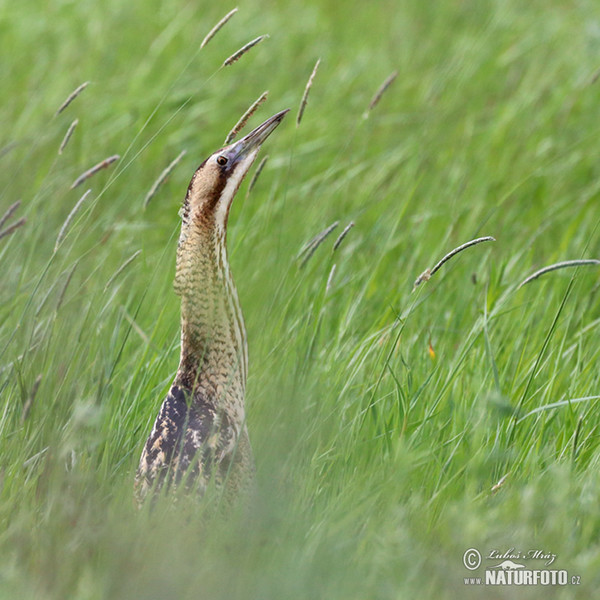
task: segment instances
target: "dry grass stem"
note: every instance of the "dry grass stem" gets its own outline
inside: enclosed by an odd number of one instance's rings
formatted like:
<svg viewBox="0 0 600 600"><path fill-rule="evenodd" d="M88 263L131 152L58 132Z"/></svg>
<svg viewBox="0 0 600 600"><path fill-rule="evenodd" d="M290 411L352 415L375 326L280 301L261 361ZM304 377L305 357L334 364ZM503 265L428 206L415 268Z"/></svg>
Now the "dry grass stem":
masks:
<svg viewBox="0 0 600 600"><path fill-rule="evenodd" d="M297 259L303 258L299 266L301 268L305 266L305 265L312 256L316 250L336 227L337 227L340 221L336 221L329 226L310 240L301 250L297 256Z"/></svg>
<svg viewBox="0 0 600 600"><path fill-rule="evenodd" d="M64 111L81 93L88 86L90 82L88 81L82 84L75 89L66 99L57 110L56 115L57 115Z"/></svg>
<svg viewBox="0 0 600 600"><path fill-rule="evenodd" d="M373 97L370 102L367 110L364 114L364 118L368 117L369 113L374 109L381 99L381 98L385 92L390 86L398 76L398 71L395 71L389 75L379 88Z"/></svg>
<svg viewBox="0 0 600 600"><path fill-rule="evenodd" d="M339 235L334 244L333 247L332 251L335 252L339 247L342 243L346 236L349 232L354 226L354 222L351 221L344 229L340 235Z"/></svg>
<svg viewBox="0 0 600 600"><path fill-rule="evenodd" d="M144 208L146 208L150 201L156 194L161 185L164 183L169 176L180 161L186 154L186 152L184 149L160 174L150 189L146 196L144 200Z"/></svg>
<svg viewBox="0 0 600 600"><path fill-rule="evenodd" d="M234 15L239 9L236 7L228 13L210 30L201 43L200 48L203 48L218 32Z"/></svg>
<svg viewBox="0 0 600 600"><path fill-rule="evenodd" d="M255 112L262 103L267 99L268 95L268 91L264 91L261 95L246 111L238 121L229 133L226 138L224 144L227 145L231 143L246 124L249 119Z"/></svg>
<svg viewBox="0 0 600 600"><path fill-rule="evenodd" d="M584 259L582 260L575 260L563 261L543 268L535 272L520 283L517 289L545 274L562 268L583 266L590 265L600 265L600 260L594 259Z"/></svg>
<svg viewBox="0 0 600 600"><path fill-rule="evenodd" d="M484 236L465 243L454 249L443 257L432 269L427 269L418 277L414 283L413 288L415 288L425 281L427 281L448 261L457 254L470 247L486 241L497 241L492 236Z"/></svg>
<svg viewBox="0 0 600 600"><path fill-rule="evenodd" d="M583 421L583 416L580 416L578 421L574 435L573 443L572 458L573 461L576 461L578 452L578 445L579 437Z"/></svg>
<svg viewBox="0 0 600 600"><path fill-rule="evenodd" d="M58 152L59 156L62 154L70 139L73 133L79 122L76 118L70 125L61 143Z"/></svg>
<svg viewBox="0 0 600 600"><path fill-rule="evenodd" d="M106 168L118 160L119 160L120 156L118 155L114 155L109 157L104 160L83 173L74 181L70 188L73 189L78 186L86 180L90 178L94 175L101 170Z"/></svg>
<svg viewBox="0 0 600 600"><path fill-rule="evenodd" d="M41 382L42 378L41 374L36 377L36 378L29 394L26 401L23 406L21 417L21 423L25 422L29 415L31 409L35 400L39 386Z"/></svg>
<svg viewBox="0 0 600 600"><path fill-rule="evenodd" d="M510 472L501 477L500 479L496 484L492 486L491 491L492 495L499 491L506 481L510 474Z"/></svg>
<svg viewBox="0 0 600 600"><path fill-rule="evenodd" d="M60 293L56 308L57 313L60 309L64 300L65 295L74 273L79 263L79 258L73 265L67 277L64 285Z"/></svg>
<svg viewBox="0 0 600 600"><path fill-rule="evenodd" d="M261 173L270 155L266 155L261 161L256 169L250 182L248 188L248 195L255 185L257 180Z"/></svg>
<svg viewBox="0 0 600 600"><path fill-rule="evenodd" d="M74 206L67 217L62 226L60 230L55 243L54 252L56 252L58 248L64 239L66 235L67 231L75 216L91 192L91 189L88 189L81 197Z"/></svg>
<svg viewBox="0 0 600 600"><path fill-rule="evenodd" d="M26 223L26 219L27 218L23 217L2 231L0 231L0 239L1 239L15 232L15 231Z"/></svg>
<svg viewBox="0 0 600 600"><path fill-rule="evenodd" d="M7 222L20 206L21 202L22 201L18 200L10 206L4 214L0 219L0 229L1 229L3 225Z"/></svg>
<svg viewBox="0 0 600 600"><path fill-rule="evenodd" d="M246 53L252 48L258 44L264 39L270 36L266 35L261 35L253 40L246 44L233 54L224 61L222 66L229 66L233 64L238 61L240 57Z"/></svg>
<svg viewBox="0 0 600 600"><path fill-rule="evenodd" d="M320 57L316 62L316 63L306 85L302 98L299 109L296 121L296 125L299 126L306 107L309 93L311 88L320 63Z"/></svg>
<svg viewBox="0 0 600 600"><path fill-rule="evenodd" d="M104 293L111 285L128 266L141 254L141 250L138 250L124 262L110 278L107 282L104 288Z"/></svg>
<svg viewBox="0 0 600 600"><path fill-rule="evenodd" d="M336 264L333 264L328 277L326 287L326 293L329 293L330 290L332 285L336 270Z"/></svg>
<svg viewBox="0 0 600 600"><path fill-rule="evenodd" d="M419 286L420 284L429 280L431 276L431 269L427 268L421 273L415 281L413 285L413 289Z"/></svg>

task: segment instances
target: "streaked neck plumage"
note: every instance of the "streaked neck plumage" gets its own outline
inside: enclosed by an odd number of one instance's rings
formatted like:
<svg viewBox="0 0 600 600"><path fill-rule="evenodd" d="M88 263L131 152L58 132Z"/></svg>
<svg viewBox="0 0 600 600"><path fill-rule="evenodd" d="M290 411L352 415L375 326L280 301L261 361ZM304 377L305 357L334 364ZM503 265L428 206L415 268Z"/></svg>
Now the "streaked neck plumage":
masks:
<svg viewBox="0 0 600 600"><path fill-rule="evenodd" d="M272 116L243 138L219 150L205 161L196 171L189 185L182 211L182 225L178 248L175 288L182 301L181 317L182 321L181 358L175 384L181 384L196 395L226 410L239 426L244 414L243 406L247 372L247 349L245 328L236 290L229 268L226 245L226 234L229 211L237 190L257 155L262 143L279 124L288 111L284 110Z"/></svg>
<svg viewBox="0 0 600 600"><path fill-rule="evenodd" d="M176 381L189 389L202 389L215 398L217 403L223 394L243 398L246 382L248 356L245 327L236 289L230 272L226 244L226 232L229 207L243 177L236 178L234 174L223 188L213 210L205 210L211 204L210 200L196 198L192 202L192 195L202 193L202 187L192 180L182 211L182 225L177 254L175 290L181 297L181 357Z"/></svg>

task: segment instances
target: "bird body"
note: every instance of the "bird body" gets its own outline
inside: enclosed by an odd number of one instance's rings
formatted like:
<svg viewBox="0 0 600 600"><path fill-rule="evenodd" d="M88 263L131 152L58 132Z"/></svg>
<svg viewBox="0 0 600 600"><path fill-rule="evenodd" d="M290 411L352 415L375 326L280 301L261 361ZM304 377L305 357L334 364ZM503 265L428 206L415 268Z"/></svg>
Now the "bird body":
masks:
<svg viewBox="0 0 600 600"><path fill-rule="evenodd" d="M233 499L250 486L254 470L252 453L246 425L245 398L248 357L245 327L236 289L229 268L226 245L227 221L233 198L264 141L280 122L287 111L282 111L269 119L242 139L216 152L197 169L190 183L181 212L182 226L178 246L174 287L181 300L181 353L179 367L170 391L163 403L143 450L136 478L136 496L141 502L151 489L177 485L183 481L188 488L197 487L202 494L212 479L227 499Z"/></svg>

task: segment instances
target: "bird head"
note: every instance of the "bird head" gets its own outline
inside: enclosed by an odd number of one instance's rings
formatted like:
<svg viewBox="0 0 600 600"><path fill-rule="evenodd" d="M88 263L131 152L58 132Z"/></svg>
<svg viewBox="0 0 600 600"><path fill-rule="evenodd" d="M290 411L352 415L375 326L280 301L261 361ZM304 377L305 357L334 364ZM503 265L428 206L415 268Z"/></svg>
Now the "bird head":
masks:
<svg viewBox="0 0 600 600"><path fill-rule="evenodd" d="M289 109L287 109L272 116L244 137L237 141L220 149L209 157L198 167L189 185L182 212L182 217L185 225L191 219L200 223L215 225L225 231L230 208L234 197L242 181L255 159L261 146L267 138L279 124Z"/></svg>

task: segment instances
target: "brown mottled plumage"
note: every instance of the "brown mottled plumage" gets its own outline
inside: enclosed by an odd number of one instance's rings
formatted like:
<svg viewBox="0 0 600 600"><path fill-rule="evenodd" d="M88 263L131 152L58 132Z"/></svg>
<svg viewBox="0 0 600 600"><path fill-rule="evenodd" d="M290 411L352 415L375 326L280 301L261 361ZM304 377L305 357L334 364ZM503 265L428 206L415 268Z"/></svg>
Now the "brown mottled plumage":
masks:
<svg viewBox="0 0 600 600"><path fill-rule="evenodd" d="M235 194L264 141L283 119L287 110L276 114L239 141L223 148L207 159L196 171L190 183L181 213L182 225L177 254L175 290L181 297L181 354L179 367L173 384L162 406L142 452L135 485L137 499L141 502L151 489L172 486L184 481L186 486L203 492L211 479L222 489L226 500L232 500L251 484L254 469L252 453L245 421L244 402L248 360L244 323L227 258L226 233L229 210Z"/></svg>

